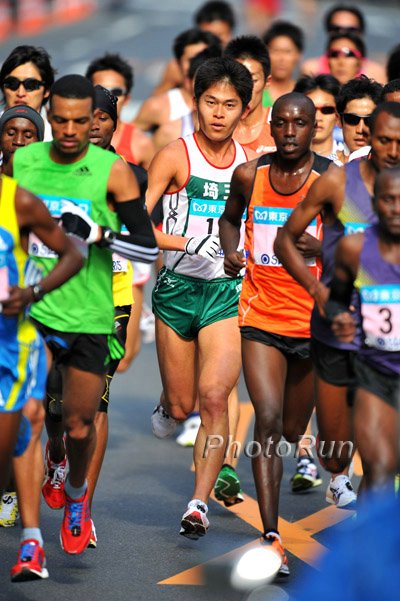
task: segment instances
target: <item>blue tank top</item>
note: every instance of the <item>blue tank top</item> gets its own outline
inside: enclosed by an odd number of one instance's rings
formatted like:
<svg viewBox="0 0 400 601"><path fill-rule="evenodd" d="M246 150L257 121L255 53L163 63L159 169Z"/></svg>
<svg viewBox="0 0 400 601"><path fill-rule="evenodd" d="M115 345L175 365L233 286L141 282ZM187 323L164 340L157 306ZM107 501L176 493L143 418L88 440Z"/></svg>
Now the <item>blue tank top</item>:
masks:
<svg viewBox="0 0 400 601"><path fill-rule="evenodd" d="M363 344L359 352L360 357L379 371L391 375L400 375L400 264L393 264L386 261L382 258L379 248L379 227L375 225L366 230L364 236L364 242L360 257L359 267L355 284L360 296L360 306L363 328Z"/></svg>
<svg viewBox="0 0 400 601"><path fill-rule="evenodd" d="M372 206L372 200L360 173L361 160L354 160L344 166L346 173L346 180L344 200L343 204L334 223L323 227L322 256L322 275L321 280L328 288L332 282L334 271L334 256L337 244L341 237L345 234L363 232L370 224L377 223L377 218ZM314 307L311 320L311 333L314 338L334 348L345 350L357 350L361 344L361 328L359 323L355 340L351 343L340 343L331 331L331 323L320 316L318 309ZM357 309L358 303L358 294L353 294L352 303Z"/></svg>

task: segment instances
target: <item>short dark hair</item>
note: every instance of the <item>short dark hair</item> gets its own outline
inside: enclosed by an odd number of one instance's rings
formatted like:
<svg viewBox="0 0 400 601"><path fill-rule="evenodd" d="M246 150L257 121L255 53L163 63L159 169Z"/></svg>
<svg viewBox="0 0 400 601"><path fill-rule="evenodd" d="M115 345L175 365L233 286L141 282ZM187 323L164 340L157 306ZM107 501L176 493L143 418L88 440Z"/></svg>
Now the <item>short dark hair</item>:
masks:
<svg viewBox="0 0 400 601"><path fill-rule="evenodd" d="M173 45L173 51L175 58L179 61L184 53L185 48L189 45L203 43L208 46L215 45L221 47L221 42L219 38L210 32L196 28L192 28L181 33L175 38Z"/></svg>
<svg viewBox="0 0 400 601"><path fill-rule="evenodd" d="M351 32L338 32L331 35L328 39L326 46L327 53L332 43L339 39L347 39L351 41L355 45L357 49L361 54L363 58L367 56L366 46L363 40L360 36L355 33Z"/></svg>
<svg viewBox="0 0 400 601"><path fill-rule="evenodd" d="M187 76L190 80L194 79L197 69L207 60L211 58L216 58L221 56L221 49L214 46L210 46L199 53L193 57L190 61L189 68Z"/></svg>
<svg viewBox="0 0 400 601"><path fill-rule="evenodd" d="M15 47L3 63L0 72L0 87L3 87L4 80L13 70L21 65L31 62L36 66L45 85L45 90L49 90L54 82L55 71L51 64L51 57L44 48L27 45L22 45ZM47 97L43 103L44 105L47 100Z"/></svg>
<svg viewBox="0 0 400 601"><path fill-rule="evenodd" d="M394 79L390 81L383 87L382 93L382 97L384 100L385 95L391 93L400 91L400 79Z"/></svg>
<svg viewBox="0 0 400 601"><path fill-rule="evenodd" d="M243 110L248 106L252 96L253 84L251 75L246 67L234 60L228 57L221 57L208 60L200 66L196 73L194 88L194 95L198 103L203 93L213 85L222 82L228 83L234 87L241 100Z"/></svg>
<svg viewBox="0 0 400 601"><path fill-rule="evenodd" d="M310 111L310 116L315 117L316 110L315 106L311 99L306 96L302 93L295 92L291 92L283 95L278 98L275 102L272 108L271 118L273 119L276 111L282 103L287 102L298 102L302 103L307 106Z"/></svg>
<svg viewBox="0 0 400 601"><path fill-rule="evenodd" d="M373 190L373 196L372 200L375 207L376 204L377 196L380 190L381 182L382 178L388 175L392 177L399 178L400 176L400 166L398 165L393 167L384 169L377 174L375 178Z"/></svg>
<svg viewBox="0 0 400 601"><path fill-rule="evenodd" d="M261 64L264 74L266 80L270 74L271 68L268 50L262 40L256 36L246 35L245 36L241 36L234 39L229 42L224 51L223 55L236 60L240 59L244 60L249 59L255 60Z"/></svg>
<svg viewBox="0 0 400 601"><path fill-rule="evenodd" d="M390 81L395 79L400 78L400 43L391 50L388 56L386 68L386 72L388 81Z"/></svg>
<svg viewBox="0 0 400 601"><path fill-rule="evenodd" d="M365 19L363 13L355 6L344 4L337 4L330 9L326 14L324 18L324 26L326 31L329 32L329 30L333 16L339 12L347 12L353 14L357 18L359 22L359 26L361 33L365 33Z"/></svg>
<svg viewBox="0 0 400 601"><path fill-rule="evenodd" d="M352 100L368 97L377 105L381 99L383 86L375 81L363 75L351 80L342 86L337 99L337 110L339 114L343 113L348 103Z"/></svg>
<svg viewBox="0 0 400 601"><path fill-rule="evenodd" d="M112 70L120 74L124 79L127 92L129 94L132 89L134 82L134 74L132 66L118 54L106 53L106 54L92 61L87 68L86 73L86 77L91 81L95 72L108 70Z"/></svg>
<svg viewBox="0 0 400 601"><path fill-rule="evenodd" d="M302 29L290 22L286 21L277 21L271 25L271 26L262 36L262 40L267 46L274 38L282 36L290 38L299 51L302 52L304 48L304 34Z"/></svg>
<svg viewBox="0 0 400 601"><path fill-rule="evenodd" d="M73 99L82 99L91 98L94 107L95 95L94 87L89 79L81 75L75 74L67 75L60 78L52 85L50 92L50 106L51 108L52 98L56 95L64 98Z"/></svg>
<svg viewBox="0 0 400 601"><path fill-rule="evenodd" d="M319 89L333 96L335 101L335 103L341 87L339 82L336 78L329 74L322 74L324 75L311 76L305 75L299 78L295 85L293 91L306 94L315 90Z"/></svg>
<svg viewBox="0 0 400 601"><path fill-rule="evenodd" d="M194 15L194 22L197 27L199 27L204 23L210 23L216 21L221 21L227 23L232 30L236 27L236 21L235 14L232 7L226 2L222 0L212 0L202 5L196 12Z"/></svg>
<svg viewBox="0 0 400 601"><path fill-rule="evenodd" d="M386 101L378 104L371 115L370 122L370 131L371 135L373 134L377 118L380 114L384 112L396 118L396 119L400 119L400 103L391 101Z"/></svg>

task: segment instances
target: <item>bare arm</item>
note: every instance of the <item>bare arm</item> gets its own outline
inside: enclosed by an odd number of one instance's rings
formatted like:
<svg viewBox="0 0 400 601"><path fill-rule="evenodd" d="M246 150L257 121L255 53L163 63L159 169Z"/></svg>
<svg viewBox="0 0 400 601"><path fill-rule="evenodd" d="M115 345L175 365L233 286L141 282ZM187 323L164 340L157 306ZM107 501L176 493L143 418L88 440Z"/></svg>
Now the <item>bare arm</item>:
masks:
<svg viewBox="0 0 400 601"><path fill-rule="evenodd" d="M49 292L59 287L79 271L83 264L83 257L75 246L53 219L42 201L26 190L18 187L16 192L15 203L19 226L21 231L21 243L26 251L28 233L32 232L47 246L59 255L59 260L53 268L40 283L45 293ZM10 290L9 300L3 302L3 314L8 315L18 315L26 305L34 301L32 287L22 288L13 285Z"/></svg>
<svg viewBox="0 0 400 601"><path fill-rule="evenodd" d="M354 338L356 327L353 319L349 310L354 283L358 271L359 259L361 252L364 238L364 234L355 234L348 236L344 236L338 243L335 254L335 266L334 277L331 285L330 296L325 308L327 317L332 320L332 330L339 340L343 342L351 342Z"/></svg>
<svg viewBox="0 0 400 601"><path fill-rule="evenodd" d="M153 91L154 96L164 93L170 89L181 86L183 84L183 80L181 72L178 63L175 58L172 58L167 64L165 69L162 75L161 80L157 87Z"/></svg>
<svg viewBox="0 0 400 601"><path fill-rule="evenodd" d="M165 120L164 116L169 109L169 102L165 94L160 96L156 96L146 99L141 106L138 113L133 122L136 126L145 131L149 131L153 127L158 126L164 122Z"/></svg>
<svg viewBox="0 0 400 601"><path fill-rule="evenodd" d="M238 166L233 173L229 196L226 203L224 212L219 221L219 234L222 248L225 256L224 261L224 269L228 276L235 277L245 265L245 259L242 252L237 250L239 244L241 221L242 217L250 198L258 159Z"/></svg>
<svg viewBox="0 0 400 601"><path fill-rule="evenodd" d="M320 310L323 311L323 306L327 296L327 288L317 280L308 268L300 251L297 247L297 243L311 221L321 214L327 205L336 206L339 201L342 188L339 180L345 176L339 168L330 169L313 183L304 201L298 204L283 227L278 230L274 246L275 253L289 274L301 284L316 301Z"/></svg>
<svg viewBox="0 0 400 601"><path fill-rule="evenodd" d="M154 156L155 152L155 146L153 140L146 134L140 130L136 130L131 143L131 149L132 153L137 159L137 163L144 168L148 170L150 163Z"/></svg>

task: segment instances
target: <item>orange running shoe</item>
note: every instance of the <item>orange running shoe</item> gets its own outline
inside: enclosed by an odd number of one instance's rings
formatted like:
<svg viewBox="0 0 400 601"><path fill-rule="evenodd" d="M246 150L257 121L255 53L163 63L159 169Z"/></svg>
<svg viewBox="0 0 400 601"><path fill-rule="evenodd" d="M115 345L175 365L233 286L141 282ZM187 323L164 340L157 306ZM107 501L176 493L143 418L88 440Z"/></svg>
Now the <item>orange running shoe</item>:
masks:
<svg viewBox="0 0 400 601"><path fill-rule="evenodd" d="M92 532L92 521L90 515L88 496L88 491L86 490L83 496L78 499L73 499L65 493L65 506L63 522L61 527L60 538L61 545L64 551L69 554L81 554L88 546Z"/></svg>
<svg viewBox="0 0 400 601"><path fill-rule="evenodd" d="M44 552L38 541L34 539L27 539L21 542L18 554L17 563L11 568L11 582L20 582L38 579L44 579L50 577L46 568L46 562Z"/></svg>

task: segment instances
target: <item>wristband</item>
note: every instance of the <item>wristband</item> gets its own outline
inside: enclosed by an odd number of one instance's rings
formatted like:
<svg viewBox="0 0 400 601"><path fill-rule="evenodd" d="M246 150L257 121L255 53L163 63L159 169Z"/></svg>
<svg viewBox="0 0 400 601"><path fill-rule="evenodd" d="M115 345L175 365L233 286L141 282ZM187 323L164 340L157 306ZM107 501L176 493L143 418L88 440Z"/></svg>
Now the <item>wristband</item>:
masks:
<svg viewBox="0 0 400 601"><path fill-rule="evenodd" d="M33 299L34 302L37 302L43 299L43 298L46 293L42 285L40 283L31 286Z"/></svg>

